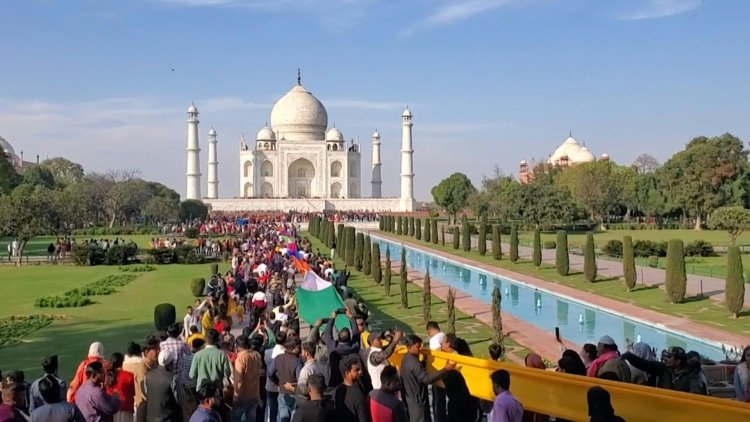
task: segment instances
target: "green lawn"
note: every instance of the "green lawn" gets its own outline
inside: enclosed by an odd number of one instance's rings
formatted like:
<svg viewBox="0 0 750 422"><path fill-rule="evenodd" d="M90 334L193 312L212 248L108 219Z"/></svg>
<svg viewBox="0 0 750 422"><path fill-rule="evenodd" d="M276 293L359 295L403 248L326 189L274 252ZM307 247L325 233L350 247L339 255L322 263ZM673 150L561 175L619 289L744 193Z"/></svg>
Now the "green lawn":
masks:
<svg viewBox="0 0 750 422"><path fill-rule="evenodd" d="M429 244L407 236L399 236L388 233L378 232L385 237L409 240L421 245L425 248L431 248L444 252L531 276L551 283L555 283L571 287L666 314L688 319L713 327L744 334L750 334L750 311L744 311L741 318L737 319L732 318L726 308L706 297L702 298L692 297L687 299L685 303L679 304L668 303L664 292L656 287L638 285L633 292L627 292L622 280L616 279L608 279L598 280L594 283L587 282L581 273L574 273L566 277L559 276L554 266L543 264L541 268L535 267L531 262L522 260L515 264L509 261L506 254L500 262L493 259L490 251L486 256L481 256L475 251L464 252L463 249L455 250L449 245L444 246Z"/></svg>
<svg viewBox="0 0 750 422"><path fill-rule="evenodd" d="M50 325L30 335L21 343L0 349L0 370L21 369L26 372L27 378L34 379L40 373L40 361L46 354L59 354L62 376L69 378L77 365L85 356L90 342L101 341L104 345L107 356L115 351L124 352L128 342L132 340L142 341L146 335L154 332L153 311L155 305L166 302L176 305L179 320L185 307L193 302L189 287L189 280L196 276L205 276L210 273L210 264L200 265L174 265L158 266L156 271L143 273L131 283L111 295L94 297L94 304L79 308L40 309L32 306L36 297L62 293L67 290L95 281L109 274L118 273L118 267L76 267L68 265L32 265L20 267L0 266L0 285L5 293L0 296L0 317L4 318L12 315L29 315L39 313L47 313L62 316Z"/></svg>
<svg viewBox="0 0 750 422"><path fill-rule="evenodd" d="M365 275L351 268L351 275L348 284L367 304L373 315L371 325L381 328L399 327L407 333L415 333L426 341L427 337L422 314L422 289L411 282L407 285L409 309L401 308L400 293L397 275L392 276L390 297L385 297L383 285L376 285L372 278L365 279ZM475 356L489 358L487 347L492 341L492 328L481 322L457 310L456 315L456 333L468 342ZM447 312L446 303L433 295L431 306L431 317L440 324L442 329L446 328ZM504 343L507 352L522 360L529 350L506 336ZM319 241L308 233L304 233L313 243L313 250L319 248L323 254L328 255L330 250ZM344 268L344 262L338 257L333 260L338 268Z"/></svg>

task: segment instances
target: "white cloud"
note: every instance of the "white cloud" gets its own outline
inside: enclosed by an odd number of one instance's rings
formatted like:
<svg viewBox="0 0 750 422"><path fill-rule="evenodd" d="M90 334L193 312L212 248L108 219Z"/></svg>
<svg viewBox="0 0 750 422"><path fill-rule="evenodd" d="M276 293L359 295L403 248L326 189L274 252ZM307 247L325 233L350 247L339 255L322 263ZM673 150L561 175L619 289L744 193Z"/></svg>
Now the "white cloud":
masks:
<svg viewBox="0 0 750 422"><path fill-rule="evenodd" d="M681 14L690 11L699 7L703 4L704 0L648 0L639 10L619 17L624 20L637 20L661 18Z"/></svg>
<svg viewBox="0 0 750 422"><path fill-rule="evenodd" d="M492 10L509 4L517 0L454 0L436 8L433 12L424 18L414 23L401 32L401 36L407 36L417 31L452 24L456 22L468 19L483 12Z"/></svg>

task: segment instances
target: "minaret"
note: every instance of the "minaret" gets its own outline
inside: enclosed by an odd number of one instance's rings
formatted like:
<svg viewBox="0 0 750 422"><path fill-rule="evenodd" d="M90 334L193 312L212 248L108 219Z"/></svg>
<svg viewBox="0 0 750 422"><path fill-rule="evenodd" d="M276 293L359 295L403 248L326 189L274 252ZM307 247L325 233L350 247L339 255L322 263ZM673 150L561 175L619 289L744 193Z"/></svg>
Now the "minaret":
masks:
<svg viewBox="0 0 750 422"><path fill-rule="evenodd" d="M382 198L381 184L382 186L381 174L380 143L380 136L377 130L372 134L372 168L371 185L372 189L371 196L373 198Z"/></svg>
<svg viewBox="0 0 750 422"><path fill-rule="evenodd" d="M401 176L400 205L401 211L413 211L414 207L413 182L414 173L413 172L413 157L412 134L412 114L407 106L402 115L402 136L401 159Z"/></svg>
<svg viewBox="0 0 750 422"><path fill-rule="evenodd" d="M190 108L187 111L188 117L187 121L188 125L187 138L187 167L186 176L187 182L186 199L194 199L201 200L200 179L201 177L199 160L200 154L198 127L199 122L198 117L198 111L195 105L191 104Z"/></svg>
<svg viewBox="0 0 750 422"><path fill-rule="evenodd" d="M213 127L212 127L208 134L209 138L208 143L208 164L207 199L218 199L218 172L217 149L217 134Z"/></svg>

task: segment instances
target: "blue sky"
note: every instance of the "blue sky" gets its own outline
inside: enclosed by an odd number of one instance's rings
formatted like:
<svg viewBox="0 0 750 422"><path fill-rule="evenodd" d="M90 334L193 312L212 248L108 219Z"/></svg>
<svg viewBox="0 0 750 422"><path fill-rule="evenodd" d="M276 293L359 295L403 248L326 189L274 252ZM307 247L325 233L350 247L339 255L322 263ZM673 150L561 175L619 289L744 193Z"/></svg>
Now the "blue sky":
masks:
<svg viewBox="0 0 750 422"><path fill-rule="evenodd" d="M82 163L87 170L138 168L144 178L161 181L185 194L185 111L193 100L200 110L203 174L206 160L206 135L212 124L219 134L220 195L239 195L237 147L240 131L250 140L269 118L272 103L292 87L300 66L304 85L326 104L330 118L348 139L358 136L363 146L363 163L370 162L369 135L377 128L382 136L384 195L398 195L400 114L407 103L414 113L415 185L417 199L428 200L430 188L453 171L465 172L477 184L498 165L504 173L516 173L518 160L547 157L570 131L597 155L606 152L616 161L627 164L646 151L663 161L695 135L717 135L727 131L750 141L750 44L746 29L750 2L737 0L219 0L25 0L0 0L0 133L29 159L39 153L42 159L61 155ZM369 193L369 166L363 165L363 192Z"/></svg>

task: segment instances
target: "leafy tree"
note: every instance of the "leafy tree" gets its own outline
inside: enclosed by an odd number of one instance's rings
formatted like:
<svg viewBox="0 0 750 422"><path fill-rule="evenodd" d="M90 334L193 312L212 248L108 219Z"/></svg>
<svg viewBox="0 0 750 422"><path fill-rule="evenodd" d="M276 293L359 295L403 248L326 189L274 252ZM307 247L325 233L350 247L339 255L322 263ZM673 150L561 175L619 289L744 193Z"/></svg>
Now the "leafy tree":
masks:
<svg viewBox="0 0 750 422"><path fill-rule="evenodd" d="M431 229L430 226L430 219L425 219L424 223L424 227L423 240L428 243L430 242Z"/></svg>
<svg viewBox="0 0 750 422"><path fill-rule="evenodd" d="M643 153L638 156L634 161L633 166L639 174L646 174L651 173L655 171L660 167L660 163L656 158L649 154Z"/></svg>
<svg viewBox="0 0 750 422"><path fill-rule="evenodd" d="M518 230L516 225L513 225L511 228L510 252L510 260L514 263L518 261L519 257L519 251L518 249L519 245Z"/></svg>
<svg viewBox="0 0 750 422"><path fill-rule="evenodd" d="M434 217L432 220L431 218L431 234L430 238L432 243L434 244L438 244L438 228L437 221Z"/></svg>
<svg viewBox="0 0 750 422"><path fill-rule="evenodd" d="M415 237L417 240L421 240L422 234L422 226L421 219L417 218L415 222Z"/></svg>
<svg viewBox="0 0 750 422"><path fill-rule="evenodd" d="M352 267L355 265L356 239L356 235L355 228L350 226L346 226L345 229L346 246L345 251L345 261L347 266Z"/></svg>
<svg viewBox="0 0 750 422"><path fill-rule="evenodd" d="M16 171L10 161L10 158L4 150L0 149L0 194L8 194L17 186L21 183L22 178Z"/></svg>
<svg viewBox="0 0 750 422"><path fill-rule="evenodd" d="M459 226L455 226L453 230L452 239L452 243L454 250L458 250L460 246L459 242L460 238L461 235Z"/></svg>
<svg viewBox="0 0 750 422"><path fill-rule="evenodd" d="M743 310L745 290L743 275L743 266L740 251L737 246L731 245L728 250L726 283L725 290L725 303L728 310L732 313L735 318L739 318L739 313Z"/></svg>
<svg viewBox="0 0 750 422"><path fill-rule="evenodd" d="M461 231L462 235L462 243L463 249L466 253L471 250L471 230L469 224L465 215L464 214L462 221L462 227Z"/></svg>
<svg viewBox="0 0 750 422"><path fill-rule="evenodd" d="M146 204L142 212L143 216L153 222L164 222L177 221L179 214L179 208L168 198L156 196L158 197L152 197Z"/></svg>
<svg viewBox="0 0 750 422"><path fill-rule="evenodd" d="M208 214L208 208L202 201L193 199L187 199L189 200L182 201L179 205L179 218L183 221L188 221L192 219L196 219L205 220Z"/></svg>
<svg viewBox="0 0 750 422"><path fill-rule="evenodd" d="M380 246L378 242L373 242L371 252L371 273L376 284L380 284L382 280L382 273L380 255Z"/></svg>
<svg viewBox="0 0 750 422"><path fill-rule="evenodd" d="M356 271L362 271L363 267L363 262L364 240L364 234L361 232L357 232L355 236L354 264Z"/></svg>
<svg viewBox="0 0 750 422"><path fill-rule="evenodd" d="M556 268L559 275L566 276L569 274L570 267L569 266L569 257L567 237L567 232L563 230L557 231L556 250Z"/></svg>
<svg viewBox="0 0 750 422"><path fill-rule="evenodd" d="M496 224L492 226L492 252L494 260L499 260L502 258L501 235L500 225Z"/></svg>
<svg viewBox="0 0 750 422"><path fill-rule="evenodd" d="M533 237L533 250L532 261L534 265L538 267L541 266L542 261L542 257L541 238L540 231L538 228L534 230Z"/></svg>
<svg viewBox="0 0 750 422"><path fill-rule="evenodd" d="M371 273L371 245L372 245L370 236L368 234L364 239L363 249L362 256L362 270L365 276L369 276Z"/></svg>
<svg viewBox="0 0 750 422"><path fill-rule="evenodd" d="M431 190L432 195L435 203L455 218L457 212L467 206L470 195L476 191L474 186L466 175L457 172L442 181Z"/></svg>
<svg viewBox="0 0 750 422"><path fill-rule="evenodd" d="M16 258L16 265L21 265L23 252L28 242L35 237L56 232L59 226L65 223L56 212L53 197L54 193L48 189L39 186L28 188L24 194L4 195L0 196L0 236L6 236L19 241L19 252Z"/></svg>
<svg viewBox="0 0 750 422"><path fill-rule="evenodd" d="M633 246L632 237L630 236L624 236L623 241L623 272L625 281L628 291L632 291L636 284L637 278Z"/></svg>
<svg viewBox="0 0 750 422"><path fill-rule="evenodd" d="M487 247L486 249L487 226L486 215L482 215L479 225L478 240L478 251L481 256L486 255Z"/></svg>
<svg viewBox="0 0 750 422"><path fill-rule="evenodd" d="M55 180L53 175L47 168L40 166L34 166L25 170L23 174L23 183L34 186L41 186L48 189L55 189Z"/></svg>
<svg viewBox="0 0 750 422"><path fill-rule="evenodd" d="M391 278L392 272L390 256L390 248L386 248L386 251L384 267L383 281L385 290L386 297L390 297Z"/></svg>
<svg viewBox="0 0 750 422"><path fill-rule="evenodd" d="M455 333L455 320L456 316L455 303L455 289L449 287L448 291L446 303L448 316L447 317L447 331Z"/></svg>
<svg viewBox="0 0 750 422"><path fill-rule="evenodd" d="M584 252L584 277L587 281L592 283L596 280L597 270L597 265L596 260L594 238L593 233L589 232L587 236Z"/></svg>
<svg viewBox="0 0 750 422"><path fill-rule="evenodd" d="M42 161L39 166L50 172L52 176L56 187L62 189L70 185L82 182L84 178L84 170L81 165L61 157L55 157L53 158ZM179 202L179 196L177 201Z"/></svg>
<svg viewBox="0 0 750 422"><path fill-rule="evenodd" d="M712 214L709 224L712 229L728 231L731 243L735 245L737 237L750 228L750 210L740 206L734 206L730 207L721 207L716 209Z"/></svg>
<svg viewBox="0 0 750 422"><path fill-rule="evenodd" d="M558 179L558 183L568 189L576 200L593 220L603 224L608 215L610 210L622 201L623 186L622 179L624 170L612 162L603 160L589 163L583 163L567 169L561 173Z"/></svg>
<svg viewBox="0 0 750 422"><path fill-rule="evenodd" d="M683 241L678 239L669 240L667 252L667 261L665 275L665 289L667 296L672 303L682 303L685 299L687 279L686 274L684 254L684 248Z"/></svg>
<svg viewBox="0 0 750 422"><path fill-rule="evenodd" d="M429 268L427 268L425 276L423 283L423 300L422 305L423 315L423 319L425 323L431 320L431 283L430 279Z"/></svg>
<svg viewBox="0 0 750 422"><path fill-rule="evenodd" d="M502 298L500 289L497 285L493 288L492 295L492 316L493 338L493 343L500 343L504 337L503 332L502 313L501 315Z"/></svg>

